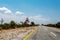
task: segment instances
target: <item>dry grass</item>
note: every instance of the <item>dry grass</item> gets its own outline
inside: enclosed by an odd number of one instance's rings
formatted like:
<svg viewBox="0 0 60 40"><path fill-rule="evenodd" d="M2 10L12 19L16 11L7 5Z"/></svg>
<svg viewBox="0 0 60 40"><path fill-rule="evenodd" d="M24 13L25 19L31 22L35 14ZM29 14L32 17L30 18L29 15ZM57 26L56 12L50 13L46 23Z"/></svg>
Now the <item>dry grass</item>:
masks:
<svg viewBox="0 0 60 40"><path fill-rule="evenodd" d="M22 28L8 29L8 30L0 30L0 40L5 39L7 40L12 38L12 35L16 35L14 37L23 33L25 33L30 30L32 31L35 30L36 28L39 28L37 26L32 26L32 27L21 27ZM6 38L7 38L7 39Z"/></svg>

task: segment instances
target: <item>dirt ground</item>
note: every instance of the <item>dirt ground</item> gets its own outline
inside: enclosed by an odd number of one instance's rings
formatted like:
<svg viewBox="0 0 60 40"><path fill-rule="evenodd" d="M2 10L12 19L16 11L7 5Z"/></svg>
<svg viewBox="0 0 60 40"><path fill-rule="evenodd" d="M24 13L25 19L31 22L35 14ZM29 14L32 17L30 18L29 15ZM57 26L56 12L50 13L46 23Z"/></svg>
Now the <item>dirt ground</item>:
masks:
<svg viewBox="0 0 60 40"><path fill-rule="evenodd" d="M4 30L0 30L0 40L11 40L15 38L17 38L21 39L27 34L29 34L27 33L34 30L39 27L35 26L31 26L33 27L24 27L12 29ZM19 35L20 35L20 36L19 37Z"/></svg>

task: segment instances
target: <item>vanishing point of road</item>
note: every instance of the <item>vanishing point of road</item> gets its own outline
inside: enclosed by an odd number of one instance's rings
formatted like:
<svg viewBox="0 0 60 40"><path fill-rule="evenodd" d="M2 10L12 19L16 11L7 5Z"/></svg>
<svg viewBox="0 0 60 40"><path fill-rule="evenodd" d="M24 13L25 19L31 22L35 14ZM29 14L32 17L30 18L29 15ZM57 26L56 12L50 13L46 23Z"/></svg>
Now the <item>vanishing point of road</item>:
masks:
<svg viewBox="0 0 60 40"><path fill-rule="evenodd" d="M28 39L29 40L60 40L60 30L59 30L55 28L43 26L39 26L38 30L31 35Z"/></svg>

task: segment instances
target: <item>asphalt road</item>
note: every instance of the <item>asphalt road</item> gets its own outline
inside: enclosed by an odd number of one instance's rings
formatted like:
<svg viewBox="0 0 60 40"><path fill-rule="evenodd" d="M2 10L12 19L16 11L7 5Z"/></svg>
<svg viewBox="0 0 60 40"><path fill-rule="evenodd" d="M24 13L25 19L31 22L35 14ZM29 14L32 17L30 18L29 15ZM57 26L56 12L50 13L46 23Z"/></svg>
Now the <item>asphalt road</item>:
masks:
<svg viewBox="0 0 60 40"><path fill-rule="evenodd" d="M28 37L28 40L60 40L60 30L59 30L55 28L51 28L44 26L39 26L38 30L31 35L29 39Z"/></svg>

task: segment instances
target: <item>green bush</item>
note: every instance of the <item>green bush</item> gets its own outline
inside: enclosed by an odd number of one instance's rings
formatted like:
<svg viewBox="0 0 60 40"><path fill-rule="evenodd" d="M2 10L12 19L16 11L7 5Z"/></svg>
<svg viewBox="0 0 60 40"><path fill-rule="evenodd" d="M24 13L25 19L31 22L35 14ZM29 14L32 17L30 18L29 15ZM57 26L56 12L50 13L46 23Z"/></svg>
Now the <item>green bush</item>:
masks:
<svg viewBox="0 0 60 40"><path fill-rule="evenodd" d="M2 25L0 25L0 31L2 29Z"/></svg>
<svg viewBox="0 0 60 40"><path fill-rule="evenodd" d="M60 28L60 22L55 23L57 24L48 24L44 26L46 26L55 27Z"/></svg>
<svg viewBox="0 0 60 40"><path fill-rule="evenodd" d="M24 27L29 27L29 24L25 22L21 25Z"/></svg>
<svg viewBox="0 0 60 40"><path fill-rule="evenodd" d="M3 26L4 25L0 24L0 30L3 29Z"/></svg>
<svg viewBox="0 0 60 40"><path fill-rule="evenodd" d="M30 25L34 26L36 24L33 22L32 21Z"/></svg>
<svg viewBox="0 0 60 40"><path fill-rule="evenodd" d="M59 29L60 27L60 23L59 21L56 25Z"/></svg>
<svg viewBox="0 0 60 40"><path fill-rule="evenodd" d="M23 24L16 24L15 21L11 20L13 21L10 21L10 23L6 23L2 24L1 22L0 26L0 30L3 29L7 29L14 28L18 27L17 28L21 27L25 27L34 26L38 26L33 22L30 23L32 24L28 24L28 22L20 22Z"/></svg>
<svg viewBox="0 0 60 40"><path fill-rule="evenodd" d="M10 25L11 28L15 28L16 24L13 20L12 22L11 20Z"/></svg>
<svg viewBox="0 0 60 40"><path fill-rule="evenodd" d="M4 29L9 29L10 27L8 23L4 23L3 28Z"/></svg>

